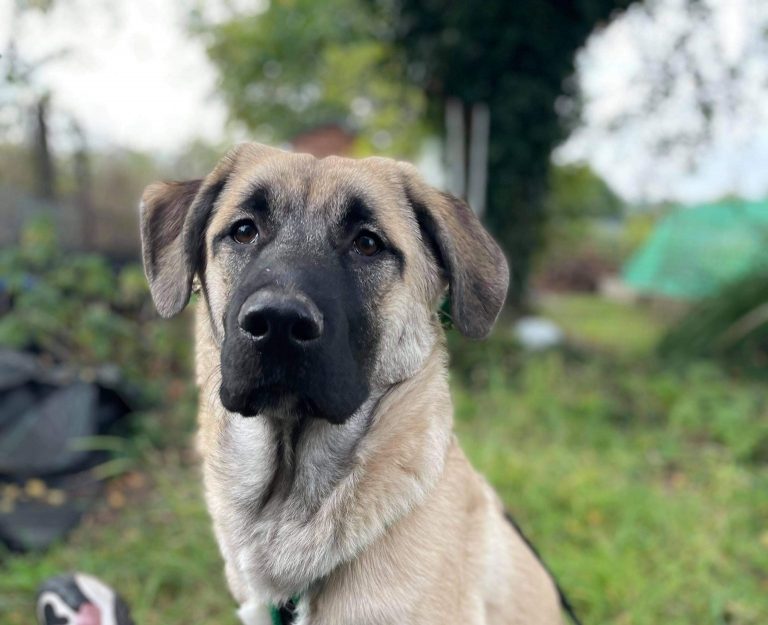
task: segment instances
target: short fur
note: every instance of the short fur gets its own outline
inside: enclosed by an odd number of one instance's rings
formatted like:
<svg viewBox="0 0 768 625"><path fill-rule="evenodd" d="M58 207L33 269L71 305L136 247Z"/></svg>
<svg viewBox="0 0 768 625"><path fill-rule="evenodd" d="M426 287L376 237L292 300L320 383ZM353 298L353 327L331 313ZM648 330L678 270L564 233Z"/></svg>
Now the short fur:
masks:
<svg viewBox="0 0 768 625"><path fill-rule="evenodd" d="M205 180L148 186L142 201L142 236L146 271L159 312L169 317L186 305L194 274L203 286L196 319L197 379L200 391L198 447L203 461L206 498L225 563L227 580L247 625L268 622L266 607L299 595L298 625L472 624L553 625L561 623L557 593L550 576L504 516L501 502L486 481L471 468L453 433L444 336L436 311L448 289L454 323L466 336L483 337L489 333L504 300L509 273L502 253L465 204L426 185L412 166L385 159L318 159L246 143L231 151ZM311 353L324 366L296 366L276 388L291 388L270 404L244 395L250 386L256 387L285 363L252 347L237 326L237 313L246 297L266 284L317 302L335 335ZM355 256L349 242L361 224L373 224L386 242L386 250L370 260ZM259 223L259 239L250 247L236 246L226 234L243 215ZM226 410L221 399L243 405L242 415ZM332 381L321 376L335 366L344 367Z"/></svg>

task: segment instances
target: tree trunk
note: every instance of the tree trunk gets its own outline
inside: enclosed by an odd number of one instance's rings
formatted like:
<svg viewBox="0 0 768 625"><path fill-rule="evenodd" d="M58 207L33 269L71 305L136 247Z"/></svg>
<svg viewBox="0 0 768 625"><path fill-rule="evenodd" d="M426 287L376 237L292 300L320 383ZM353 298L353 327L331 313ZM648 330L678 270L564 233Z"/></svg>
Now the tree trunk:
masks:
<svg viewBox="0 0 768 625"><path fill-rule="evenodd" d="M36 178L36 190L39 197L49 200L54 200L56 196L55 180L56 176L55 167L49 144L49 131L48 122L50 99L50 94L46 93L38 99L34 106L34 131L33 144L34 163Z"/></svg>
<svg viewBox="0 0 768 625"><path fill-rule="evenodd" d="M74 120L72 126L73 133L77 139L77 147L74 154L74 173L76 188L76 204L79 216L81 245L84 250L92 251L95 247L96 229L95 216L92 199L92 175L90 157L84 129Z"/></svg>

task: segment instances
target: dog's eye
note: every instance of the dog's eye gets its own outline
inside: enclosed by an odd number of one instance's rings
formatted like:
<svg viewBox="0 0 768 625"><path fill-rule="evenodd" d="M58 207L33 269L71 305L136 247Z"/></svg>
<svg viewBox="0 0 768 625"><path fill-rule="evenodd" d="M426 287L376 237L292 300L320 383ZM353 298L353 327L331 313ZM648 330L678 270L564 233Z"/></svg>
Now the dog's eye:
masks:
<svg viewBox="0 0 768 625"><path fill-rule="evenodd" d="M258 236L258 230L254 222L248 218L244 220L241 220L235 223L232 228L231 233L232 238L237 242L241 244L248 244L253 242Z"/></svg>
<svg viewBox="0 0 768 625"><path fill-rule="evenodd" d="M367 256L368 257L376 255L384 247L379 237L370 231L363 231L354 240L353 245L355 252L363 256Z"/></svg>

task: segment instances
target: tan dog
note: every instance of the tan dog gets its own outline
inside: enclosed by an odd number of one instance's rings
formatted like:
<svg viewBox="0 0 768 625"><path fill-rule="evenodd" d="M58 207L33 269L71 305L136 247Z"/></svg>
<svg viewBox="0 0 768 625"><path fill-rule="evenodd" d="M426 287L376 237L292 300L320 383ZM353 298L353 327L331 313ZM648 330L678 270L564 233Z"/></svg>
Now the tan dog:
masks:
<svg viewBox="0 0 768 625"><path fill-rule="evenodd" d="M142 201L143 256L154 302L162 316L177 315L187 304L195 277L203 291L197 314L197 378L200 390L199 433L207 499L232 592L246 624L270 623L270 606L283 606L297 596L294 622L301 625L561 624L557 591L547 572L505 517L499 498L469 464L454 437L443 332L436 311L448 287L453 321L463 334L480 339L488 334L504 301L509 274L503 255L466 204L425 184L412 166L382 158L359 160L292 154L252 143L233 149L203 181L151 184Z"/></svg>

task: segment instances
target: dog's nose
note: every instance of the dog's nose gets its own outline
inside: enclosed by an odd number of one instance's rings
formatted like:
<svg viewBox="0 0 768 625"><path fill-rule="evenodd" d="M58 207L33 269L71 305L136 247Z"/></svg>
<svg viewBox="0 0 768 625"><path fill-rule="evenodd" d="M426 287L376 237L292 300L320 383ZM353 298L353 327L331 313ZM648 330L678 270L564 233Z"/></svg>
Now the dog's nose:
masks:
<svg viewBox="0 0 768 625"><path fill-rule="evenodd" d="M283 292L271 289L261 289L247 298L239 311L238 322L241 329L259 344L273 343L305 346L319 338L323 330L323 318L321 312L311 300L301 294Z"/></svg>

